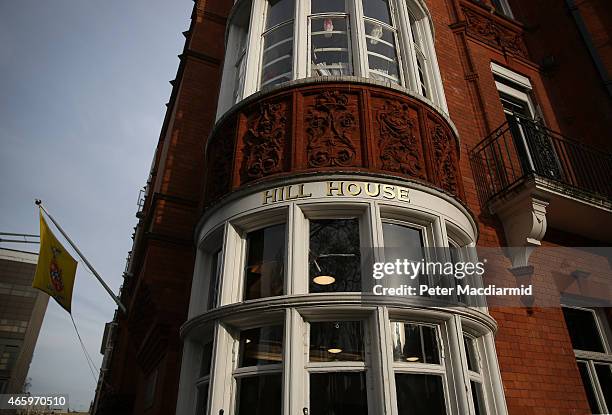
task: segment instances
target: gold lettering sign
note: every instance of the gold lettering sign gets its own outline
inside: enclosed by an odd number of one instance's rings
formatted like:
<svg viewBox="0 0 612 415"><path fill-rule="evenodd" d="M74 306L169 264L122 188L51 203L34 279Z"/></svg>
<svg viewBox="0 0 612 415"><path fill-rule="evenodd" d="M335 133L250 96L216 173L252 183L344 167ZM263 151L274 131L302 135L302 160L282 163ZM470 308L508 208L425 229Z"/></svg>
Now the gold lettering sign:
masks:
<svg viewBox="0 0 612 415"><path fill-rule="evenodd" d="M399 186L387 184L357 182L349 181L329 181L325 183L325 191L323 195L327 197L351 197L364 196L389 200L394 200L406 202L410 202L409 189ZM312 193L307 193L304 188L304 184L279 187L262 192L262 203L263 205L312 197Z"/></svg>
<svg viewBox="0 0 612 415"><path fill-rule="evenodd" d="M310 193L305 193L304 188L304 183L296 186L291 185L282 187L276 188L262 192L263 198L263 205L279 202L286 201L294 200L311 197L313 195Z"/></svg>

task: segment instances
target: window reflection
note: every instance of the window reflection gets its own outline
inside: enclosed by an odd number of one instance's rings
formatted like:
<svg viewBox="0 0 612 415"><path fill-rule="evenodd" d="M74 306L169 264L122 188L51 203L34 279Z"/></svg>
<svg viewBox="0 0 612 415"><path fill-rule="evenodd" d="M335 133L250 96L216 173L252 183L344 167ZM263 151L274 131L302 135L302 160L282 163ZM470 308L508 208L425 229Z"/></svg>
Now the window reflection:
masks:
<svg viewBox="0 0 612 415"><path fill-rule="evenodd" d="M281 325L263 327L242 331L240 336L239 359L239 367L243 367L282 363L283 331L283 325Z"/></svg>
<svg viewBox="0 0 612 415"><path fill-rule="evenodd" d="M335 219L331 220L310 220L310 261L309 270L310 274L309 289L310 293L331 292L348 292L361 291L361 259L359 237L359 224L357 219Z"/></svg>
<svg viewBox="0 0 612 415"><path fill-rule="evenodd" d="M210 375L211 371L212 356L213 350L213 342L209 341L203 345L202 350L202 360L200 370L200 378Z"/></svg>
<svg viewBox="0 0 612 415"><path fill-rule="evenodd" d="M245 292L244 299L247 300L265 297L283 295L284 270L285 224L271 226L257 231L248 233L247 238L247 248L248 252L246 272Z"/></svg>
<svg viewBox="0 0 612 415"><path fill-rule="evenodd" d="M312 48L311 52L312 76L329 76L352 75L353 73L350 52L350 43L347 18L343 17L321 17L321 18L311 18L311 42Z"/></svg>
<svg viewBox="0 0 612 415"><path fill-rule="evenodd" d="M197 397L198 395L197 402L197 407L196 411L197 415L207 415L208 399L209 383L207 382L198 387Z"/></svg>
<svg viewBox="0 0 612 415"><path fill-rule="evenodd" d="M310 375L310 413L314 415L367 415L367 395L365 373L337 373L319 373Z"/></svg>
<svg viewBox="0 0 612 415"><path fill-rule="evenodd" d="M396 373L395 378L398 409L398 414L425 415L445 415L446 413L443 385L441 376L436 375L410 374Z"/></svg>
<svg viewBox="0 0 612 415"><path fill-rule="evenodd" d="M268 0L268 7L266 19L266 29L269 29L279 24L293 19L294 9L294 0Z"/></svg>
<svg viewBox="0 0 612 415"><path fill-rule="evenodd" d="M222 250L218 250L211 255L210 278L209 291L207 307L209 310L216 307L217 305L219 289L220 278L222 266Z"/></svg>
<svg viewBox="0 0 612 415"><path fill-rule="evenodd" d="M463 340L464 338L464 346L466 353L467 363L469 371L480 372L475 344L475 340L469 337L464 335Z"/></svg>
<svg viewBox="0 0 612 415"><path fill-rule="evenodd" d="M314 322L310 324L310 362L345 361L364 361L364 333L361 321L341 321L339 322Z"/></svg>
<svg viewBox="0 0 612 415"><path fill-rule="evenodd" d="M574 349L597 352L605 352L593 311L588 310L583 310L574 308L564 307L563 312Z"/></svg>
<svg viewBox="0 0 612 415"><path fill-rule="evenodd" d="M478 382L472 380L470 383L473 403L474 403L475 413L477 415L486 415L486 409L483 392L482 388L482 384Z"/></svg>
<svg viewBox="0 0 612 415"><path fill-rule="evenodd" d="M237 415L263 415L261 414L272 415L281 414L282 408L282 375L280 374L263 375L250 377L237 378L238 398L237 406L238 408Z"/></svg>
<svg viewBox="0 0 612 415"><path fill-rule="evenodd" d="M586 362L582 361L577 362L582 381L587 398L592 413L599 413L599 407L594 389L593 384L589 375L589 370Z"/></svg>
<svg viewBox="0 0 612 415"><path fill-rule="evenodd" d="M394 361L400 362L439 364L440 360L439 354L436 328L431 326L399 322L392 322L391 325L393 341L393 347Z"/></svg>
<svg viewBox="0 0 612 415"><path fill-rule="evenodd" d="M390 262L395 261L396 259L420 262L426 258L424 248L424 243L423 232L419 229L409 226L392 223L383 223L383 230L385 261ZM427 275L421 273L413 281L419 284L428 284L428 280Z"/></svg>
<svg viewBox="0 0 612 415"><path fill-rule="evenodd" d="M595 363L594 365L595 369L601 390L608 409L612 408L612 367L610 364L600 363Z"/></svg>

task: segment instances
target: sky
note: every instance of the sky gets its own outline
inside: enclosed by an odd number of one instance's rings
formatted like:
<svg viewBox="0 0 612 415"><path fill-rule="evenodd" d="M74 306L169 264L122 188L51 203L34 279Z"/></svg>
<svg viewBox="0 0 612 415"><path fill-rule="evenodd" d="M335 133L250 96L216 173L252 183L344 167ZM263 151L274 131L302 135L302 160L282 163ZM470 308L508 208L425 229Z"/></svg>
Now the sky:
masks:
<svg viewBox="0 0 612 415"><path fill-rule="evenodd" d="M192 0L0 0L0 232L38 233L38 213L33 200L39 198L115 292L119 290L126 257L130 247L139 190L145 184L171 90L168 80L174 80L184 42L183 32L189 28ZM32 394L60 393L69 395L71 409L87 409L94 396L95 382L87 365L68 314L50 300L29 373ZM73 315L88 351L98 368L103 358L99 351L105 322L111 321L116 305L80 261L73 296ZM0 243L0 247L36 251L38 246Z"/></svg>

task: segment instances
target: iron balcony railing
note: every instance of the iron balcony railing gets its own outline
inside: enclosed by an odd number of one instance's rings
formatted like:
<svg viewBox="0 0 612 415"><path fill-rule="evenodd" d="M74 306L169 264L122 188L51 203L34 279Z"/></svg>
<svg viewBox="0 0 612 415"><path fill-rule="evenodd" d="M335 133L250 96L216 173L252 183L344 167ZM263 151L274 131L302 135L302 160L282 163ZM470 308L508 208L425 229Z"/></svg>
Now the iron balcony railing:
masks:
<svg viewBox="0 0 612 415"><path fill-rule="evenodd" d="M481 202L485 204L498 195L523 181L527 177L538 176L590 194L595 197L612 200L612 155L567 138L547 128L539 121L516 115L508 115L508 121L494 131L471 150L470 158Z"/></svg>

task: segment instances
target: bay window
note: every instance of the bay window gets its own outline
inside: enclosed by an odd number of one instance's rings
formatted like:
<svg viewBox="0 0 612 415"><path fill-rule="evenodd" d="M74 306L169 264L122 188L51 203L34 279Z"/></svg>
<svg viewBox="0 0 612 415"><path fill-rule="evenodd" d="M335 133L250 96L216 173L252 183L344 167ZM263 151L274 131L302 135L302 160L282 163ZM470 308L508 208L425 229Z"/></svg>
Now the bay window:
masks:
<svg viewBox="0 0 612 415"><path fill-rule="evenodd" d="M247 260L245 272L246 276L244 291L244 300L254 299L272 296L282 295L284 282L285 236L285 224L280 224L271 226L248 233L246 238L247 252Z"/></svg>
<svg viewBox="0 0 612 415"><path fill-rule="evenodd" d="M262 49L261 78L261 86L273 85L279 83L292 79L293 57L293 20L294 0L268 0L265 22L265 27L262 37L263 51Z"/></svg>
<svg viewBox="0 0 612 415"><path fill-rule="evenodd" d="M313 293L322 292L357 292L362 290L361 279L361 264L359 226L358 219L326 219L322 220L310 220L310 244L309 248L310 264L309 292Z"/></svg>
<svg viewBox="0 0 612 415"><path fill-rule="evenodd" d="M283 325L273 325L241 331L239 341L238 366L234 371L234 376L236 380L236 401L237 415L260 414L281 414L282 406L282 364L283 342Z"/></svg>
<svg viewBox="0 0 612 415"><path fill-rule="evenodd" d="M310 328L309 357L307 366L309 374L310 394L310 410L311 414L330 415L353 414L364 415L368 414L366 375L364 329L362 321L338 321L334 322L310 322Z"/></svg>
<svg viewBox="0 0 612 415"><path fill-rule="evenodd" d="M376 80L402 87L431 101L446 112L446 106L436 60L429 12L417 0L252 0L246 8L244 0L235 5L237 11L231 14L226 48L227 53L223 78L233 78L235 82L222 82L218 117L235 103L261 89L292 80L312 77L351 76ZM243 14L248 8L251 14L249 23L244 22ZM247 38L241 37L247 29Z"/></svg>
<svg viewBox="0 0 612 415"><path fill-rule="evenodd" d="M444 388L444 379L446 371L444 363L440 358L441 353L438 330L438 326L410 322L392 321L391 326L395 378L398 412L400 414L406 413L434 415L446 415L446 404Z"/></svg>

